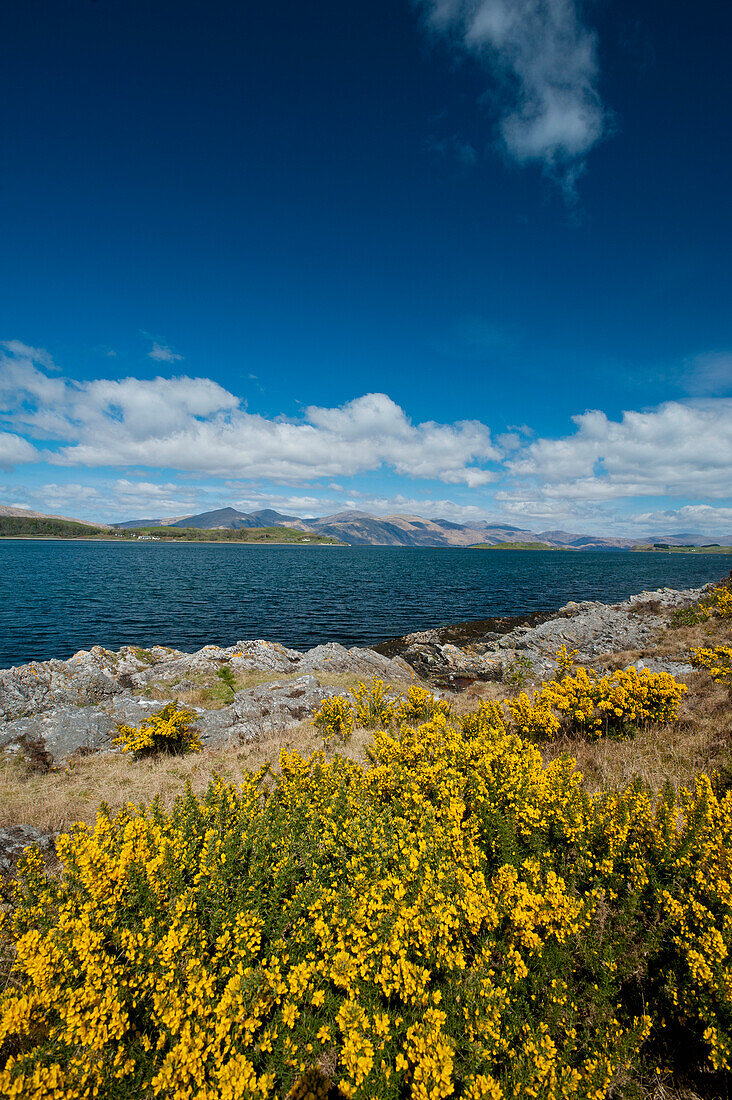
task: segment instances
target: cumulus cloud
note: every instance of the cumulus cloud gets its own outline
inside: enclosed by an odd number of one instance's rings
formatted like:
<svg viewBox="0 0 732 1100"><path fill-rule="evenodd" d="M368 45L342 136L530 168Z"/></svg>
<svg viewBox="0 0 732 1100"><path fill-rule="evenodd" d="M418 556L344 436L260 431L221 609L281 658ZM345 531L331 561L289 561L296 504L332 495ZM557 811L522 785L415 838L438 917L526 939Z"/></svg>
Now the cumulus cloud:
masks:
<svg viewBox="0 0 732 1100"><path fill-rule="evenodd" d="M677 530L686 530L719 531L725 528L732 533L732 507L723 506L719 507L705 504L692 504L678 508L641 513L632 517L632 522L643 527L661 529L666 531Z"/></svg>
<svg viewBox="0 0 732 1100"><path fill-rule="evenodd" d="M38 461L38 452L28 441L17 435L0 431L0 469L7 470L13 469L15 465Z"/></svg>
<svg viewBox="0 0 732 1100"><path fill-rule="evenodd" d="M504 150L518 163L538 162L561 178L566 188L571 189L582 169L585 157L604 134L608 120L597 89L598 73L596 36L582 24L575 0L416 0L434 31L447 35L458 49L478 58L498 81L499 129Z"/></svg>
<svg viewBox="0 0 732 1100"><path fill-rule="evenodd" d="M615 500L623 497L660 496L729 497L732 471L732 400L685 402L668 402L648 412L625 412L620 421L613 421L600 411L590 411L573 418L577 428L574 434L557 440L537 439L507 465L512 475L537 479L539 496L546 499Z"/></svg>
<svg viewBox="0 0 732 1100"><path fill-rule="evenodd" d="M172 378L75 381L47 375L29 358L6 355L0 359L0 408L8 425L62 445L43 453L48 462L71 466L135 466L173 469L234 477L261 478L283 482L301 482L306 478L341 477L386 467L409 477L437 479L449 484L482 485L496 477L484 464L500 458L485 424L471 420L447 425L429 421L414 425L402 409L385 394L367 394L336 408L308 407L301 419L269 418L247 412L236 397L208 378Z"/></svg>

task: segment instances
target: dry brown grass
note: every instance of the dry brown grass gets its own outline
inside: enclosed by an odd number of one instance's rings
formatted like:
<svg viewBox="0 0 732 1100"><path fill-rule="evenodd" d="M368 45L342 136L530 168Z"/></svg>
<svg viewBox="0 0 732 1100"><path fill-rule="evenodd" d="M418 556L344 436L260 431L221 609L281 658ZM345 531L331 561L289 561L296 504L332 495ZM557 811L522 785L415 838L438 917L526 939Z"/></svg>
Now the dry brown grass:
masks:
<svg viewBox="0 0 732 1100"><path fill-rule="evenodd" d="M728 644L730 639L730 625L728 621L716 617L704 622L692 625L666 629L661 632L655 645L649 652L658 657L680 660L689 659L691 648Z"/></svg>
<svg viewBox="0 0 732 1100"><path fill-rule="evenodd" d="M594 663L600 670L610 672L626 668L649 654L651 651L639 649L626 650L616 651L600 656Z"/></svg>
<svg viewBox="0 0 732 1100"><path fill-rule="evenodd" d="M22 824L48 831L63 831L78 821L93 822L100 802L105 802L113 812L127 803L147 804L157 797L169 808L189 780L195 793L202 794L215 774L234 784L242 782L245 774L266 765L277 771L280 753L283 748L306 755L324 747L321 736L307 721L285 730L272 731L250 743L206 748L200 753L183 756L166 755L135 761L123 753L108 751L82 756L55 771L40 773L16 757L0 758L0 827ZM360 762L365 760L365 748L372 737L372 731L356 730L348 742L337 746L337 751Z"/></svg>
<svg viewBox="0 0 732 1100"><path fill-rule="evenodd" d="M601 656L594 662L597 667L609 671L624 668L640 659L651 657L689 663L692 649L698 647L706 647L729 643L730 635L729 624L719 618L713 618L706 622L673 628L669 627L661 630L651 646L641 649L634 649L612 652Z"/></svg>

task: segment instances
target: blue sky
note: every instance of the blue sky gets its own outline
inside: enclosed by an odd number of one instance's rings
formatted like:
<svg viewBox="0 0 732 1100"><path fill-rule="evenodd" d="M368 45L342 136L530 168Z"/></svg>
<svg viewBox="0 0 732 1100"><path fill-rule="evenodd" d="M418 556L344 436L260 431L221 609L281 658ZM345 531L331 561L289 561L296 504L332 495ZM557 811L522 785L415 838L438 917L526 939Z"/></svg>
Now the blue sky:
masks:
<svg viewBox="0 0 732 1100"><path fill-rule="evenodd" d="M732 531L732 390L730 73L727 52L732 10L709 0L694 6L620 0L392 0L259 3L121 0L4 4L0 187L0 501L94 519L182 514L226 504L324 515L344 508L498 520L538 530L560 527L597 531Z"/></svg>

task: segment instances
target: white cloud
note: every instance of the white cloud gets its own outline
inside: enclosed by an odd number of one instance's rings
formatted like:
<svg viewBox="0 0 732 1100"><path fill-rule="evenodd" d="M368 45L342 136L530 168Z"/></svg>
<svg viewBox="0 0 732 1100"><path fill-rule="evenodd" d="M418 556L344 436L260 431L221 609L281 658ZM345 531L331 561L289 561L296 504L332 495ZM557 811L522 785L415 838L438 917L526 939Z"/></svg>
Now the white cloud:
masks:
<svg viewBox="0 0 732 1100"><path fill-rule="evenodd" d="M642 496L685 496L722 498L730 495L732 468L732 400L719 399L692 403L668 402L648 412L626 411L619 422L611 420L601 411L590 411L573 418L578 430L574 434L557 440L537 439L506 466L514 476L536 478L541 498L605 500Z"/></svg>
<svg viewBox="0 0 732 1100"><path fill-rule="evenodd" d="M354 494L354 498L348 504L356 510L380 516L396 515L414 515L431 519L447 519L453 522L466 524L483 522L490 517L485 507L457 503L447 499L429 499L410 497L400 494L390 497L386 497L367 494Z"/></svg>
<svg viewBox="0 0 732 1100"><path fill-rule="evenodd" d="M24 488L24 494L33 500L32 508L45 512L62 512L68 515L104 521L120 521L128 518L145 517L153 518L189 514L203 510L209 506L201 503L201 496L205 497L207 488L129 479L97 480L93 483L73 482L48 482Z"/></svg>
<svg viewBox="0 0 732 1100"><path fill-rule="evenodd" d="M732 507L717 507L705 504L693 504L674 509L646 512L632 517L632 522L645 528L654 529L696 531L723 531L726 525L727 532L732 532Z"/></svg>
<svg viewBox="0 0 732 1100"><path fill-rule="evenodd" d="M595 36L580 20L575 0L415 0L427 13L428 24L437 32L448 35L459 49L478 58L499 82L500 133L505 150L518 163L537 161L560 177L570 190L582 169L584 158L605 132L607 119L597 90L598 74Z"/></svg>
<svg viewBox="0 0 732 1100"><path fill-rule="evenodd" d="M53 370L57 369L50 354L44 349L29 346L18 340L0 341L0 348L4 348L11 356L36 362L47 370Z"/></svg>
<svg viewBox="0 0 732 1100"><path fill-rule="evenodd" d="M161 344L154 340L152 348L148 353L148 357L159 362L171 363L176 361L180 361L184 358L182 355L173 351L169 346Z"/></svg>
<svg viewBox="0 0 732 1100"><path fill-rule="evenodd" d="M0 431L0 469L9 470L18 464L33 462L37 461L39 456L37 451L31 444L21 437L14 434Z"/></svg>
<svg viewBox="0 0 732 1100"><path fill-rule="evenodd" d="M103 487L73 483L46 483L28 490L28 494L35 500L43 505L43 509L47 509L54 512L64 510L70 507L79 508L93 507L97 510L107 499L107 494Z"/></svg>
<svg viewBox="0 0 732 1100"><path fill-rule="evenodd" d="M239 399L208 378L175 378L100 380L79 383L59 378L50 379L29 359L6 356L0 359L0 397L7 422L33 436L63 443L59 450L43 452L49 463L72 466L131 466L174 469L233 477L261 478L290 483L312 478L348 476L386 466L408 477L437 479L449 484L484 485L496 476L483 465L501 457L491 443L489 428L477 421L463 421L448 425L428 421L415 425L386 394L367 394L336 408L308 407L302 419L266 418L242 409Z"/></svg>

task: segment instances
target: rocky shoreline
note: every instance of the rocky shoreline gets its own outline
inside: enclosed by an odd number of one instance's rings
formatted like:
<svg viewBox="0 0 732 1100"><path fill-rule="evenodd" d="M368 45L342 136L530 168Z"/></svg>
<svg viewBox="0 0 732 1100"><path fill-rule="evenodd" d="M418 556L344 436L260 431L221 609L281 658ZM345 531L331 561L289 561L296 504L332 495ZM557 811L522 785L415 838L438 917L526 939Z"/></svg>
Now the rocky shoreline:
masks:
<svg viewBox="0 0 732 1100"><path fill-rule="evenodd" d="M343 691L349 680L381 678L399 689L419 679L444 692L456 692L485 681L511 681L512 671L519 669L525 683L551 677L556 666L553 657L562 644L578 651L578 661L592 665L611 655L646 650L675 610L692 605L706 589L675 590L666 588L639 594L613 605L592 601L567 604L556 612L457 624L389 640L371 649L347 648L333 642L302 653L265 640L243 641L225 648L210 644L191 654L158 645L148 650L127 646L115 652L97 646L63 661L54 659L0 670L0 752L23 754L41 769L54 767L76 755L111 750L118 723L135 724L174 699L195 709L203 744L245 743L271 730L282 730L312 716L325 697ZM222 668L240 688L195 705L190 703L191 693L212 691ZM682 676L692 670L687 663L653 657L629 662Z"/></svg>
<svg viewBox="0 0 732 1100"><path fill-rule="evenodd" d="M173 700L196 712L196 723L204 747L244 746L270 734L285 734L310 718L326 697L346 691L362 679L381 678L399 692L419 681L445 697L468 690L480 696L494 684L513 691L552 676L556 668L554 656L561 645L578 650L577 662L598 668L642 666L683 677L693 670L680 653L672 660L656 652L657 639L674 612L696 603L709 586L680 591L667 588L641 593L618 603L572 602L557 611L460 623L390 639L372 648L346 648L334 642L301 652L264 640L242 641L228 648L209 644L192 654L165 647L125 647L115 652L96 646L65 661L53 659L0 670L0 760L16 760L37 773L64 767L93 752L117 753L112 743L119 723L135 725ZM16 821L0 829L0 879L12 873L22 850L34 842L52 862L56 834ZM225 681L218 674L226 668Z"/></svg>

